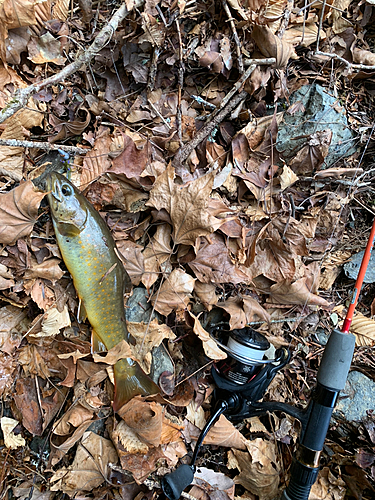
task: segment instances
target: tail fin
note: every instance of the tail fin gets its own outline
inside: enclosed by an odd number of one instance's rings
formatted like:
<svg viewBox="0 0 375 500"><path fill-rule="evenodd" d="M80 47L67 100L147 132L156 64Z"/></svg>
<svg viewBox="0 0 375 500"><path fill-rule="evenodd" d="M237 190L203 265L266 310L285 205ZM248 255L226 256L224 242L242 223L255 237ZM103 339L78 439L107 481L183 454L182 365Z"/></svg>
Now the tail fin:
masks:
<svg viewBox="0 0 375 500"><path fill-rule="evenodd" d="M114 365L115 391L113 405L114 412L116 412L133 397L139 395L146 395L155 394L160 391L159 387L146 375L137 363L130 359L121 359Z"/></svg>

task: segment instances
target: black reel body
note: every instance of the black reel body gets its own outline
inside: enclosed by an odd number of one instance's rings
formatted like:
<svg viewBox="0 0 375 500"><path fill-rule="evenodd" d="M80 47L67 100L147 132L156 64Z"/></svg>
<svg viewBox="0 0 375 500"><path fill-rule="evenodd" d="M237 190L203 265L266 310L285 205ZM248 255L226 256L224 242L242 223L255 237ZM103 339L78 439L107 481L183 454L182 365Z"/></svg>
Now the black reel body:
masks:
<svg viewBox="0 0 375 500"><path fill-rule="evenodd" d="M182 492L192 481L194 475L196 458L207 433L223 413L232 421L239 421L252 416L262 415L270 411L281 410L301 419L301 412L290 405L281 403L265 402L257 403L264 395L277 372L287 364L290 358L290 352L283 348L275 350L275 359L265 359L265 353L270 349L270 344L262 334L248 327L230 332L228 330L215 327L210 333L219 346L228 353L228 358L214 365L212 369L212 375L217 387L214 391L212 405L214 412L201 432L195 447L191 465L182 465L173 472L162 479L162 487L165 494L170 500L178 500ZM212 335L215 330L217 335Z"/></svg>

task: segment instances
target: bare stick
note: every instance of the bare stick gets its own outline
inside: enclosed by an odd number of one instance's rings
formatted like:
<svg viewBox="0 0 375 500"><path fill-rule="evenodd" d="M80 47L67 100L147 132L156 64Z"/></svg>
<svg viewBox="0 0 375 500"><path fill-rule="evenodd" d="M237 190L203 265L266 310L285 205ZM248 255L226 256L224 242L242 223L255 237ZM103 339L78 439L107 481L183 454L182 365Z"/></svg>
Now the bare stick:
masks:
<svg viewBox="0 0 375 500"><path fill-rule="evenodd" d="M233 35L234 40L236 49L237 60L238 62L238 67L240 74L244 74L244 67L242 55L241 50L241 43L239 39L234 21L234 19L229 8L228 4L226 0L222 0L222 4L225 12L228 18Z"/></svg>
<svg viewBox="0 0 375 500"><path fill-rule="evenodd" d="M291 12L293 11L294 5L294 0L288 0L287 7L285 10L281 27L280 28L277 36L281 39L282 39L287 28L289 23Z"/></svg>
<svg viewBox="0 0 375 500"><path fill-rule="evenodd" d="M373 65L355 64L351 63L337 54L324 52L320 51L316 51L315 50L314 55L324 56L329 58L336 59L341 62L347 66L349 70L375 70L375 66Z"/></svg>
<svg viewBox="0 0 375 500"><path fill-rule="evenodd" d="M60 83L68 77L78 71L84 65L89 64L93 57L110 41L112 36L122 21L130 13L124 2L103 29L99 33L92 44L87 49L78 52L76 60L72 63L63 68L60 72L42 81L16 91L12 99L0 112L0 123L2 123L8 118L22 108L26 106L28 100L31 95L38 92L43 88L49 85ZM134 0L134 8L139 8L144 2L144 0Z"/></svg>
<svg viewBox="0 0 375 500"><path fill-rule="evenodd" d="M180 148L173 160L172 164L175 168L181 165L189 156L194 149L206 138L210 135L213 131L224 119L227 115L237 107L239 103L247 97L248 93L244 91L234 97L227 106L219 111L213 119L212 119L200 130L198 132L194 138L182 148Z"/></svg>
<svg viewBox="0 0 375 500"><path fill-rule="evenodd" d="M181 148L183 144L182 139L182 114L181 103L183 83L184 72L183 61L183 56L182 41L180 27L178 19L176 19L175 22L178 36L179 46L179 58L178 81L178 102L176 116L178 135L180 146Z"/></svg>
<svg viewBox="0 0 375 500"><path fill-rule="evenodd" d="M80 148L80 147L60 145L52 144L44 142L38 142L21 140L11 139L0 139L0 146L20 147L29 148L35 148L40 149L46 151L52 151L61 150L69 153L82 154L86 154L91 149Z"/></svg>
<svg viewBox="0 0 375 500"><path fill-rule="evenodd" d="M273 58L265 58L263 59L244 59L244 65L246 66L250 66L254 64L262 66L263 65L271 65L275 63L277 59Z"/></svg>

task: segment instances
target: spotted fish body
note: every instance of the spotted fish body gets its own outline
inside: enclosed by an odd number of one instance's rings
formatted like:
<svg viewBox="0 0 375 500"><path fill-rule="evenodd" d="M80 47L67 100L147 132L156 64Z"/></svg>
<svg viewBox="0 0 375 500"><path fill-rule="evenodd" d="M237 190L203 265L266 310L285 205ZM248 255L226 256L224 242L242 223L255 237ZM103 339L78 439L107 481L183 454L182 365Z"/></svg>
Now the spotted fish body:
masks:
<svg viewBox="0 0 375 500"><path fill-rule="evenodd" d="M130 285L130 279L116 252L114 241L108 227L95 209L77 189L62 174L52 173L47 179L48 200L50 205L53 223L57 241L64 262L71 275L80 303L80 317L87 317L93 329L93 350L108 350L123 340L129 341L129 334L126 327L124 302L123 298L125 287ZM137 363L128 358L120 360L114 365L115 385L115 393L113 406L116 411L134 396L152 394L158 392L158 388L150 378L146 376Z"/></svg>

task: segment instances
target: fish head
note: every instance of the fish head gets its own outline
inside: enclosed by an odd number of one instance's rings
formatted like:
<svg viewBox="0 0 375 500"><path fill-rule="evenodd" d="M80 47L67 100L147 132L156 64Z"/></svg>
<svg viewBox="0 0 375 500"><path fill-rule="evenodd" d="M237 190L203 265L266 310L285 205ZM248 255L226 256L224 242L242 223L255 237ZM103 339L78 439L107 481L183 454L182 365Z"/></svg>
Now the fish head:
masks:
<svg viewBox="0 0 375 500"><path fill-rule="evenodd" d="M85 226L88 214L87 201L74 185L62 175L56 172L52 172L46 177L47 197L51 211L51 213L55 228L61 233L65 235L72 234L78 234Z"/></svg>

